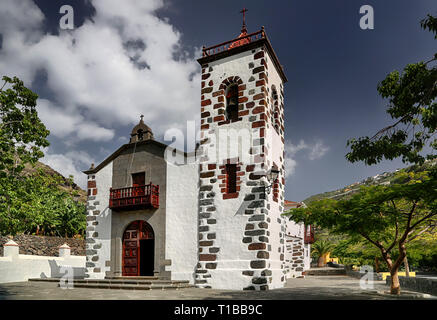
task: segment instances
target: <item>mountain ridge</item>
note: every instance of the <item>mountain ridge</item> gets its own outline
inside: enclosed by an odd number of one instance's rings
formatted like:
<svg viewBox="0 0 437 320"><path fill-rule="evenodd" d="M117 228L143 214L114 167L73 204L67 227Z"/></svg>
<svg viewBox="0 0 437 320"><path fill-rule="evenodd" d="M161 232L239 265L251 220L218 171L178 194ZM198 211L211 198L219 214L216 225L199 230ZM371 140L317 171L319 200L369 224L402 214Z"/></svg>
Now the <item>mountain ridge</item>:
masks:
<svg viewBox="0 0 437 320"><path fill-rule="evenodd" d="M65 191L71 195L74 199L81 203L86 204L87 198L87 194L85 190L81 189L78 185L73 182L70 182L68 178L65 177L60 173L49 166L39 161L34 164L36 165L27 164L23 170L22 174L26 176L33 175L39 168L46 174L52 176L57 176L62 179L63 183L59 185L60 189Z"/></svg>
<svg viewBox="0 0 437 320"><path fill-rule="evenodd" d="M342 188L313 195L302 201L306 204L319 200L326 199L334 199L338 200L346 198L349 195L359 192L360 186L381 185L389 185L399 171L405 170L407 172L419 172L424 171L436 165L437 165L437 159L432 160L428 160L422 165L411 165L404 168L398 169L392 172L384 172L376 175L372 177L369 177L358 182L355 182Z"/></svg>

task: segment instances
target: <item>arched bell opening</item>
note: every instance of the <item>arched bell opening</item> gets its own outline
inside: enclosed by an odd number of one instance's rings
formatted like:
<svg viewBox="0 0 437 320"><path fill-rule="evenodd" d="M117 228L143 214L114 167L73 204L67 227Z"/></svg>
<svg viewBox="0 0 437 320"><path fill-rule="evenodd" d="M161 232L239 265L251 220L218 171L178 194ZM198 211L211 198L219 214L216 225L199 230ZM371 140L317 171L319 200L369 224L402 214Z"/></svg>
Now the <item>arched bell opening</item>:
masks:
<svg viewBox="0 0 437 320"><path fill-rule="evenodd" d="M238 121L238 99L239 101L238 85L236 84L232 84L227 88L226 97L226 119L231 122L235 122Z"/></svg>

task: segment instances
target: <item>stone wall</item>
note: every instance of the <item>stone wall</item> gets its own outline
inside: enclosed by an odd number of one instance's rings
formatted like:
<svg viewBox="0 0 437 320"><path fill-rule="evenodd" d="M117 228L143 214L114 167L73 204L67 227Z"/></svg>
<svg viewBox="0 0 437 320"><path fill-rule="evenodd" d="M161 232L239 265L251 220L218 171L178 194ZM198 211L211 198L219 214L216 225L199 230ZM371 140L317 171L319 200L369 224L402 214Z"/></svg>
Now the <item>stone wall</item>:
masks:
<svg viewBox="0 0 437 320"><path fill-rule="evenodd" d="M345 268L346 270L346 275L359 279L360 279L366 274L359 272L361 271L356 271L352 270L349 268ZM373 281L382 281L382 275L381 275L377 273L373 273Z"/></svg>
<svg viewBox="0 0 437 320"><path fill-rule="evenodd" d="M113 162L111 161L94 174L88 174L88 181L87 217L86 240L86 269L87 267L86 278L103 279L110 268L111 231L112 215L112 210L109 209L109 194L112 183Z"/></svg>
<svg viewBox="0 0 437 320"><path fill-rule="evenodd" d="M285 265L285 269L289 277L300 277L303 275L304 267L304 247L303 238L293 237L286 235L286 250L285 259L286 263Z"/></svg>
<svg viewBox="0 0 437 320"><path fill-rule="evenodd" d="M401 290L407 290L425 293L437 296L437 279L424 278L414 277L406 277L400 276L399 279ZM386 280L386 285L390 286L391 282L391 277L387 275Z"/></svg>
<svg viewBox="0 0 437 320"><path fill-rule="evenodd" d="M19 251L20 254L30 255L49 256L58 256L59 247L66 243L70 246L71 250L71 254L77 256L85 256L85 239L77 239L58 237L27 235L22 234L12 237L4 236L0 236L0 256L3 256L3 245L12 238L16 243L20 246Z"/></svg>

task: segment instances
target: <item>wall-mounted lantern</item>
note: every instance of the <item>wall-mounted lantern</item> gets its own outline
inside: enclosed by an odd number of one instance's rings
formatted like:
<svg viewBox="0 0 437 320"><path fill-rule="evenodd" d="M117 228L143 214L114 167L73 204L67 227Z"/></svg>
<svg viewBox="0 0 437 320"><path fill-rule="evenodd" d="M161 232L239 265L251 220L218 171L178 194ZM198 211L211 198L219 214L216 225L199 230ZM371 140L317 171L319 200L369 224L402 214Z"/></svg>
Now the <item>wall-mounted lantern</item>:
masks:
<svg viewBox="0 0 437 320"><path fill-rule="evenodd" d="M275 167L273 167L267 172L266 177L267 179L270 184L271 185L264 185L264 192L266 195L271 193L271 189L276 182L277 182L280 171Z"/></svg>

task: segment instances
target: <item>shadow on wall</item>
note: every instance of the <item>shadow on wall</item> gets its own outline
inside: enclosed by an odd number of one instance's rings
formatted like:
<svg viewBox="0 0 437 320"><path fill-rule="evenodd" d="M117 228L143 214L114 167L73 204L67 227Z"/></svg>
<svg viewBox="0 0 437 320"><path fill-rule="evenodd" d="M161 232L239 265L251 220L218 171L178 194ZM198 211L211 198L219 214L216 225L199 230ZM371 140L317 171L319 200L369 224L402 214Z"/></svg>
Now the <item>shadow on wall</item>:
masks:
<svg viewBox="0 0 437 320"><path fill-rule="evenodd" d="M75 267L59 265L57 263L55 260L48 260L48 261L50 268L50 275L46 275L43 271L40 275L40 278L44 279L51 278L73 277L75 279L84 279L85 277L86 268L84 267Z"/></svg>

